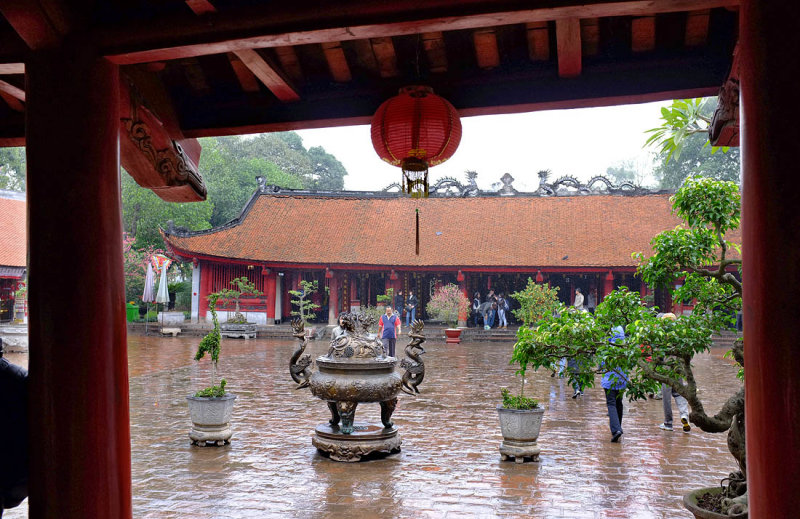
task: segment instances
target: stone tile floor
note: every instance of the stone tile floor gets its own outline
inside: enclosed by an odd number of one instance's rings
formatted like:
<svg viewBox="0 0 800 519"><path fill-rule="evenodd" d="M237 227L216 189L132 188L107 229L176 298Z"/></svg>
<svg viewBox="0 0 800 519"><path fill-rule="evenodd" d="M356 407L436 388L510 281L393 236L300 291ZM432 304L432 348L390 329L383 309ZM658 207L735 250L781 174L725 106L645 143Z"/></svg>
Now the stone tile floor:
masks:
<svg viewBox="0 0 800 519"><path fill-rule="evenodd" d="M232 445L220 448L191 447L187 434L190 426L185 396L209 383L210 363L191 361L198 339L131 336L129 342L132 453L133 511L134 518L191 518L196 519L286 517L301 518L533 517L554 518L669 518L692 517L681 505L681 495L694 487L714 486L736 466L727 452L724 434L665 432L657 428L663 417L661 400L626 402L623 441L611 444L602 388L591 388L576 401L565 379L551 378L548 372L529 374L528 393L539 398L546 407L540 439L542 454L540 463L501 462L497 448L502 439L495 409L500 387L517 385L513 366L507 364L512 344L474 342L451 346L433 338L426 345L426 378L417 397L402 394L394 418L403 439L402 452L388 458L353 464L335 463L317 454L310 440L315 425L328 420L328 409L307 390L296 391L287 370L295 342L225 339L219 369L237 396ZM739 384L722 348L694 359L707 408L715 411ZM377 404L359 406L356 419L380 423ZM314 358L328 349L325 342L312 342L308 349ZM8 519L27 518L25 506L5 512ZM28 359L16 354L10 361L25 364Z"/></svg>

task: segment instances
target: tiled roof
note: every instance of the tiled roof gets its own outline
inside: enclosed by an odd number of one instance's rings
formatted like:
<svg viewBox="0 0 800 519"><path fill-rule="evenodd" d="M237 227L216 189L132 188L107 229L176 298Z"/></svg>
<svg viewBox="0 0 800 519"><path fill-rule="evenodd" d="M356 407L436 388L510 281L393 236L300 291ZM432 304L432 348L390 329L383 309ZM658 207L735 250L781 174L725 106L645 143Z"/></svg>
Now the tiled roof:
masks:
<svg viewBox="0 0 800 519"><path fill-rule="evenodd" d="M423 199L331 196L263 195L256 196L240 221L215 229L182 235L165 235L172 251L189 258L213 256L269 263L295 263L319 265L431 266L470 267L576 267L635 266L631 252L650 252L650 239L659 232L676 226L680 220L671 214L668 194L640 196L514 197L438 198ZM420 216L420 255L415 255L415 211L418 207Z"/></svg>
<svg viewBox="0 0 800 519"><path fill-rule="evenodd" d="M26 267L26 201L0 197L0 266Z"/></svg>

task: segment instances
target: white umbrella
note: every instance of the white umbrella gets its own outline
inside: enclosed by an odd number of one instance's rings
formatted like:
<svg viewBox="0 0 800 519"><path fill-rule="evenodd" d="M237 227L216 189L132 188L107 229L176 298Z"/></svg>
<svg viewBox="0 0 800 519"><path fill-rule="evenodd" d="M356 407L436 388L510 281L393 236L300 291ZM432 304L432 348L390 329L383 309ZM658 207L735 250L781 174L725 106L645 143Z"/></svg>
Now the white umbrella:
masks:
<svg viewBox="0 0 800 519"><path fill-rule="evenodd" d="M155 301L158 303L166 304L169 300L168 290L167 283L167 269L168 265L166 262L162 267L160 279L157 293ZM163 329L163 314L165 307L162 310L162 320L161 325Z"/></svg>
<svg viewBox="0 0 800 519"><path fill-rule="evenodd" d="M154 274L152 264L149 260L148 262L144 290L142 297L142 301L146 303L145 326L145 334L147 336L149 307L148 304L155 301L154 292Z"/></svg>

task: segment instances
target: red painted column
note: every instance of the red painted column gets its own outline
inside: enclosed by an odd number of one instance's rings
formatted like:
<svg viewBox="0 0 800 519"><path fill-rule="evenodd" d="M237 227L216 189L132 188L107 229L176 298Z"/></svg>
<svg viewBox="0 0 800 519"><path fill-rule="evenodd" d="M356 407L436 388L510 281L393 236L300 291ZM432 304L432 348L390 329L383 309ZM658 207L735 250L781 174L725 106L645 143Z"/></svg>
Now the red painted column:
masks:
<svg viewBox="0 0 800 519"><path fill-rule="evenodd" d="M604 278L603 293L603 298L605 298L609 293L613 291L614 287L613 285L614 281L614 277L613 273L610 269Z"/></svg>
<svg viewBox="0 0 800 519"><path fill-rule="evenodd" d="M28 55L26 65L26 119L29 264L30 416L30 448L29 509L31 518L130 518L132 514L129 407L119 171L119 69L85 49L66 45L56 51L41 51Z"/></svg>
<svg viewBox="0 0 800 519"><path fill-rule="evenodd" d="M457 278L461 292L462 292L468 301L472 300L468 292L468 284L467 275L459 271ZM457 327L467 327L468 311L459 313ZM462 278L459 280L458 278ZM471 308L471 302L470 305Z"/></svg>
<svg viewBox="0 0 800 519"><path fill-rule="evenodd" d="M201 270L200 277L201 275L200 286L201 288L199 296L199 321L205 321L209 313L208 310L208 302L207 297L212 291L212 275L213 263L202 261L200 262Z"/></svg>
<svg viewBox="0 0 800 519"><path fill-rule="evenodd" d="M337 318L339 314L339 277L335 273L332 278L329 278L329 306L328 325L337 325Z"/></svg>
<svg viewBox="0 0 800 519"><path fill-rule="evenodd" d="M264 290L266 302L266 321L267 325L275 325L276 280L277 275L274 270L270 270L268 274L264 278Z"/></svg>
<svg viewBox="0 0 800 519"><path fill-rule="evenodd" d="M800 188L797 177L796 149L800 139L800 105L797 101L796 79L800 74L800 62L795 54L800 47L800 4L789 2L778 5L751 0L743 0L741 8L741 131L743 182L743 205L742 212L746 413L747 459L750 518L796 517L800 504L800 479L791 476L800 473L800 436L793 424L800 423L800 357L797 353L797 316L796 289L800 284L800 211Z"/></svg>
<svg viewBox="0 0 800 519"><path fill-rule="evenodd" d="M294 288L291 287L292 281L292 275L290 272L286 272L284 275L283 281L281 285L283 294L282 315L282 320L288 320L291 316L291 295L289 294L289 290Z"/></svg>

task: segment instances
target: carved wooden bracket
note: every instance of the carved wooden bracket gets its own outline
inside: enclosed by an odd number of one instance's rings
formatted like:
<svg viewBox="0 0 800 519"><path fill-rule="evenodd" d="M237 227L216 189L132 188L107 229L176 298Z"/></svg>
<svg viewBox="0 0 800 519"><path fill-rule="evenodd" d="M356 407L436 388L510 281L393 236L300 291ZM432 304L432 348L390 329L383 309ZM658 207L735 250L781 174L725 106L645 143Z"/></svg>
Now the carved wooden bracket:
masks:
<svg viewBox="0 0 800 519"><path fill-rule="evenodd" d="M719 103L713 115L711 124L709 126L709 142L715 146L739 146L739 72L738 44L734 52L730 75L719 91Z"/></svg>
<svg viewBox="0 0 800 519"><path fill-rule="evenodd" d="M206 200L207 190L197 167L200 154L200 146L195 139L186 139L181 135L171 136L161 119L147 106L143 97L131 83L123 79L121 83L120 110L121 124L120 147L122 165L140 186L150 189L167 202L189 202Z"/></svg>

